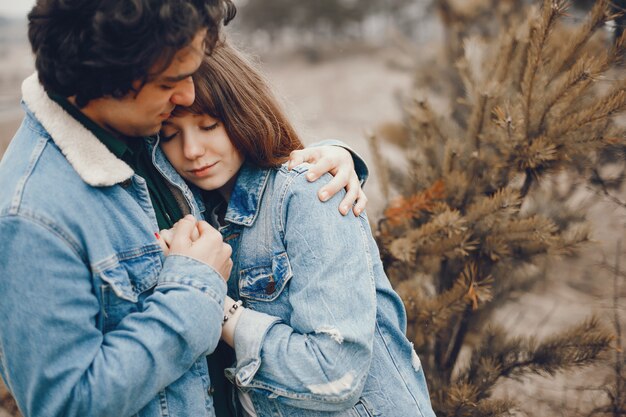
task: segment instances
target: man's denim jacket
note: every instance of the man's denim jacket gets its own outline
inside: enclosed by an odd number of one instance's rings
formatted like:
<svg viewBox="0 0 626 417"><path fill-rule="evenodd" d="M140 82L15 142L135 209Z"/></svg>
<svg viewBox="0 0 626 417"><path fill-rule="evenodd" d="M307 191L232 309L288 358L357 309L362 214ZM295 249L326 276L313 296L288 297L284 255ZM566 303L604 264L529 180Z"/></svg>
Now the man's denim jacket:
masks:
<svg viewBox="0 0 626 417"><path fill-rule="evenodd" d="M158 228L145 181L107 150L101 142L47 96L34 75L23 83L26 116L0 163L0 325L0 373L25 416L214 416L205 356L214 350L220 337L226 284L217 272L207 265L183 256L164 257L154 235ZM179 193L198 218L201 214L192 194L179 177Z"/></svg>
<svg viewBox="0 0 626 417"><path fill-rule="evenodd" d="M247 308L240 317L235 332L236 366L227 370L227 375L242 390L249 393L258 416L371 416L404 417L433 416L422 367L412 345L405 336L406 316L402 301L393 290L386 276L365 214L342 216L338 210L341 192L324 204L318 200L317 189L331 177L327 174L315 184L305 179L306 164L289 171L285 168L264 170L244 164L233 189L221 233L233 248L234 265L229 282L229 295L244 302Z"/></svg>

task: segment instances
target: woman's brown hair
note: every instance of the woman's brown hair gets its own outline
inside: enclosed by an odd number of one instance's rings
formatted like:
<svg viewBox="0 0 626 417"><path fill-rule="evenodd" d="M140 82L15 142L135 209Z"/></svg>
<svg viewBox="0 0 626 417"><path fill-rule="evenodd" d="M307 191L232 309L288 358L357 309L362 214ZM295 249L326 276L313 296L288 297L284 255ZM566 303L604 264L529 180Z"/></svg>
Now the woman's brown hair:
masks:
<svg viewBox="0 0 626 417"><path fill-rule="evenodd" d="M195 91L195 102L189 107L175 109L175 116L185 111L200 115L207 114L222 122L231 141L248 162L260 167L266 168L279 166L288 159L290 152L303 147L298 135L282 110L268 83L250 61L244 55L229 44L222 41L215 46L210 55L206 56L198 70L193 76Z"/></svg>

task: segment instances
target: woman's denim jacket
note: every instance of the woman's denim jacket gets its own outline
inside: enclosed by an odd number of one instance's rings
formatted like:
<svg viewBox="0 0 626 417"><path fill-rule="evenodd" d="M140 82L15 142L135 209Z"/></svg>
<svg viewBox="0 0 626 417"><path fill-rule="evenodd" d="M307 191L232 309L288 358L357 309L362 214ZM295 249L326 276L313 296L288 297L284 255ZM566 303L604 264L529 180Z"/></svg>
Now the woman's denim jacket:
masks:
<svg viewBox="0 0 626 417"><path fill-rule="evenodd" d="M366 216L341 215L337 208L342 198L340 193L324 204L318 200L317 191L321 184L306 181L306 164L289 171L285 168L265 170L245 165L241 169L227 209L222 234L233 248L234 267L228 284L231 297L242 300L247 308L240 317L235 332L236 366L227 370L227 376L242 390L249 393L259 416L373 416L404 417L433 416L422 367L412 345L405 336L406 316L402 301L392 289L384 271ZM329 181L328 173L320 181Z"/></svg>

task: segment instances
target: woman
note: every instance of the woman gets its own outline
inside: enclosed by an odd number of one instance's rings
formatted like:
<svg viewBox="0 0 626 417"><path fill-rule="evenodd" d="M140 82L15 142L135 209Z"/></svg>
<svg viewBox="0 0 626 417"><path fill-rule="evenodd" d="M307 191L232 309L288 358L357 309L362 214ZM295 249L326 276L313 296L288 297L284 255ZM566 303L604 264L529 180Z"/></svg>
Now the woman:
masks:
<svg viewBox="0 0 626 417"><path fill-rule="evenodd" d="M189 108L176 110L161 131L160 148L184 179L207 193L207 218L218 225L224 238L233 248L233 269L230 277L222 338L236 350L236 363L226 374L238 388L244 416L433 416L422 368L410 342L405 338L406 317L402 302L392 289L385 274L364 212L342 217L332 204L321 203L316 194L317 186L308 182L306 166L299 166L290 171L283 165L291 151L302 146L296 133L280 109L266 83L250 63L228 44L221 44L207 57L194 77L197 101ZM338 202L343 198L338 194L330 200ZM208 204L217 200L221 196L222 204Z"/></svg>

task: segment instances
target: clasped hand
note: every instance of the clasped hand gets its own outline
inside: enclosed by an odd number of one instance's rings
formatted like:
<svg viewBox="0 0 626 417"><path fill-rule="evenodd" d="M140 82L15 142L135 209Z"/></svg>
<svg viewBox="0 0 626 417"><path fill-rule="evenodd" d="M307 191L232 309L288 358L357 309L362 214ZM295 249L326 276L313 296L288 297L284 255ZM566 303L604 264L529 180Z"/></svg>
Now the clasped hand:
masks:
<svg viewBox="0 0 626 417"><path fill-rule="evenodd" d="M204 263L210 266L220 274L226 282L229 278L233 263L231 258L232 252L230 245L224 243L220 232L214 228L205 221L198 221L191 215L187 215L182 219L175 223L171 229L167 229L161 230L157 238L166 256L175 255L180 255L188 257Z"/></svg>

